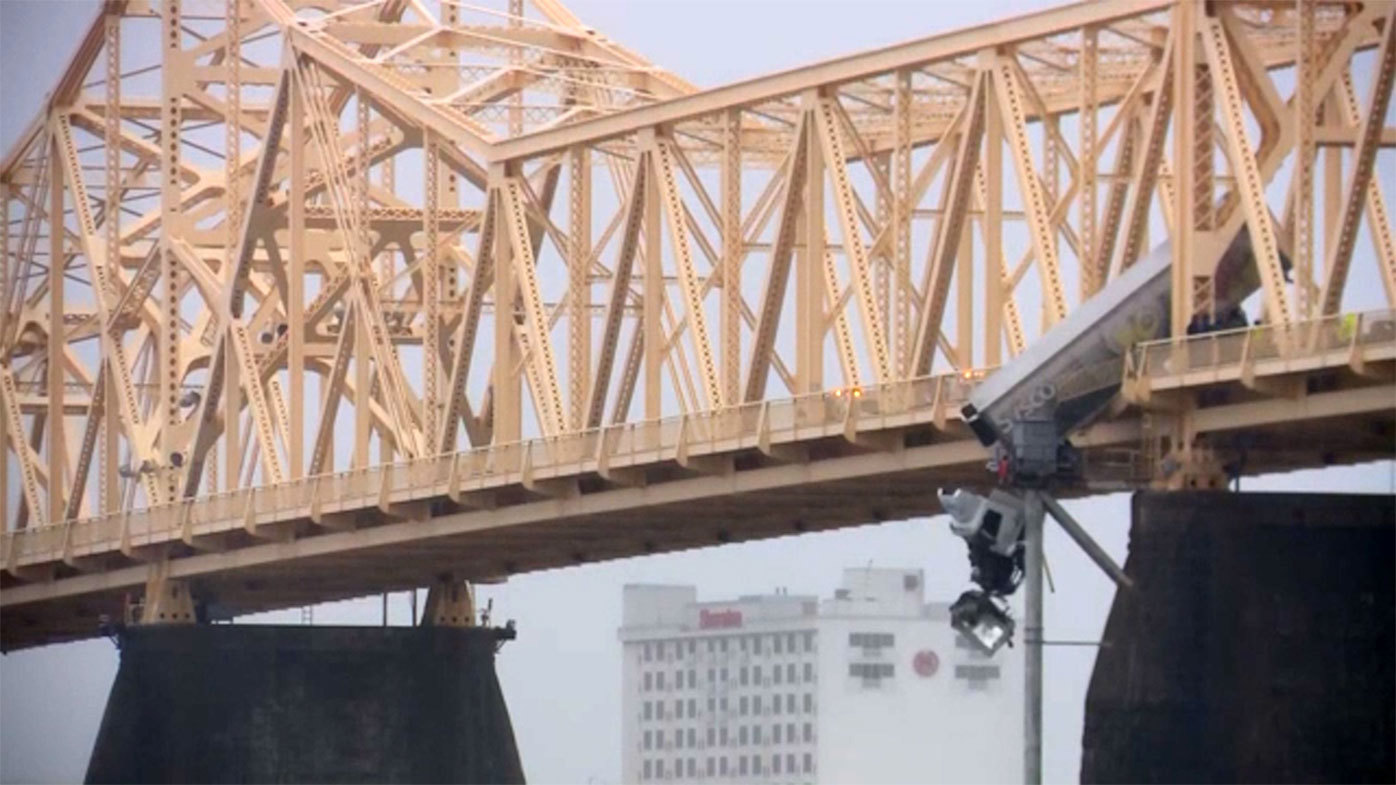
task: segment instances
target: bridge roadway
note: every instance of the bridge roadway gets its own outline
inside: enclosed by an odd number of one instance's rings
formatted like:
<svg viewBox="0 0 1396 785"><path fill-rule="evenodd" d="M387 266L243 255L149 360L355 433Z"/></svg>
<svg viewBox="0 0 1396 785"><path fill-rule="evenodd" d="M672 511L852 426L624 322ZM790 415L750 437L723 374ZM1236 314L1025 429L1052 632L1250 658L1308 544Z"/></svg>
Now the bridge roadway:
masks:
<svg viewBox="0 0 1396 785"><path fill-rule="evenodd" d="M185 580L222 615L286 608L424 585L440 574L477 581L589 562L930 515L939 512L935 487L986 483L985 453L957 415L975 379L946 374L855 391L829 392L715 412L504 445L191 500L185 503L7 533L0 556L6 568L0 588L0 644L6 650L97 636L99 614L120 618L126 596L138 596L153 569L168 557L168 576ZM1092 483L1062 491L1068 497L1141 486L1152 476L1148 444L1159 426L1189 407L1193 430L1224 454L1247 456L1241 472L1251 474L1392 458L1396 441L1396 311L1304 322L1285 333L1257 328L1134 347L1126 358L1122 393L1105 417L1073 440L1083 449Z"/></svg>

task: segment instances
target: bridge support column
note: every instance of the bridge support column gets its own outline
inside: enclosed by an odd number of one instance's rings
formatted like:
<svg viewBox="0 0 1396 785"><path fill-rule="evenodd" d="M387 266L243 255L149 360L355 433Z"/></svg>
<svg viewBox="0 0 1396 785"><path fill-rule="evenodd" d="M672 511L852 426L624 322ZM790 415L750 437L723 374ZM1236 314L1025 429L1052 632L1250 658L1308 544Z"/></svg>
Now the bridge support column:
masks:
<svg viewBox="0 0 1396 785"><path fill-rule="evenodd" d="M1396 646L1396 588L1391 580L1396 563L1396 498L1389 495L1267 494L1198 491L1136 494L1126 573L1135 581L1133 590L1116 594L1087 694L1081 782L1390 782L1396 780L1396 683L1391 653Z"/></svg>
<svg viewBox="0 0 1396 785"><path fill-rule="evenodd" d="M493 667L497 648L513 631L478 627L366 627L158 624L128 627L119 636L121 662L89 764L87 782L523 782L523 776L509 716Z"/></svg>

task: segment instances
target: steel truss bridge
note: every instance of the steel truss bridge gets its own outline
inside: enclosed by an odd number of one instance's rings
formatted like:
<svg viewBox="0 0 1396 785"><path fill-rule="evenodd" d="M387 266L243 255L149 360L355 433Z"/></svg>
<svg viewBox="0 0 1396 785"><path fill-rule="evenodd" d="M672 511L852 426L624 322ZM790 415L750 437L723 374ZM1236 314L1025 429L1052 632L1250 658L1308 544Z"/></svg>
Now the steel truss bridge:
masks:
<svg viewBox="0 0 1396 785"><path fill-rule="evenodd" d="M1015 356L1163 238L1172 243L1172 334L1213 313L1234 283L1215 276L1217 258L1239 231L1249 232L1264 326L1138 345L1123 335L1124 384L1106 416L1079 436L1092 481L1070 492L1215 482L1222 471L1245 474L1392 458L1396 419L1396 250L1378 168L1396 133L1386 122L1396 64L1396 5L1377 2L1114 0L1069 5L702 91L585 25L554 0L514 0L496 10L452 0L108 0L42 111L0 164L0 461L0 644L9 649L91 636L134 595L161 602L181 586L232 614L283 608L450 580L476 581L569 564L935 513L934 486L985 482L984 455L957 413L974 381ZM1343 314L1350 288L1381 286L1388 310Z"/></svg>

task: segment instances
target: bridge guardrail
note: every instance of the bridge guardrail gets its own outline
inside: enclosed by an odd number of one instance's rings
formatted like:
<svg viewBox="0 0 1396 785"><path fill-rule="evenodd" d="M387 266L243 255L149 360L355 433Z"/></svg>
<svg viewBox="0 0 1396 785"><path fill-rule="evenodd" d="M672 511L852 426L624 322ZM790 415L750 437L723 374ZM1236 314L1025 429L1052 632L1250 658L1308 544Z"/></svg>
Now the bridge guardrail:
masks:
<svg viewBox="0 0 1396 785"><path fill-rule="evenodd" d="M692 454L752 448L763 438L780 443L907 424L953 419L982 373L953 373L864 387L828 390L787 399L743 404L734 407L484 447L384 465L324 474L272 485L221 492L177 502L8 532L0 540L0 564L11 568L140 547L241 528L253 530L261 523L307 516L313 509L325 513L493 488L527 480L571 476L597 470L603 465L618 467L676 459L681 448Z"/></svg>
<svg viewBox="0 0 1396 785"><path fill-rule="evenodd" d="M1334 315L1290 324L1267 324L1137 344L1132 350L1126 368L1126 387L1160 376L1171 376L1207 371L1219 372L1229 369L1244 369L1266 361L1299 361L1339 352L1356 353L1367 347L1382 345L1396 346L1396 309Z"/></svg>

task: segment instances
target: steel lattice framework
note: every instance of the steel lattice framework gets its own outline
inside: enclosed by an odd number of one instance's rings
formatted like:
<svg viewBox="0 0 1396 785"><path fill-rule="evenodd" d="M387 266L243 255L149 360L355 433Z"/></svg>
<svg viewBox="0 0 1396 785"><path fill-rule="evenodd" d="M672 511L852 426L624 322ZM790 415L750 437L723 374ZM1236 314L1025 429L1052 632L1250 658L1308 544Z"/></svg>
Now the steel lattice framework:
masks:
<svg viewBox="0 0 1396 785"><path fill-rule="evenodd" d="M49 102L1 165L0 492L8 536L76 519L119 520L126 512L313 477L677 415L717 412L830 389L853 391L1004 363L1165 237L1173 242L1174 334L1217 303L1216 258L1239 230L1250 232L1266 319L1279 325L1338 313L1354 261L1374 260L1389 304L1396 306L1396 246L1376 168L1379 149L1396 143L1386 119L1396 65L1396 8L1387 3L1113 0L1065 6L700 92L581 23L554 0L514 0L496 11L450 0L108 0Z"/></svg>

